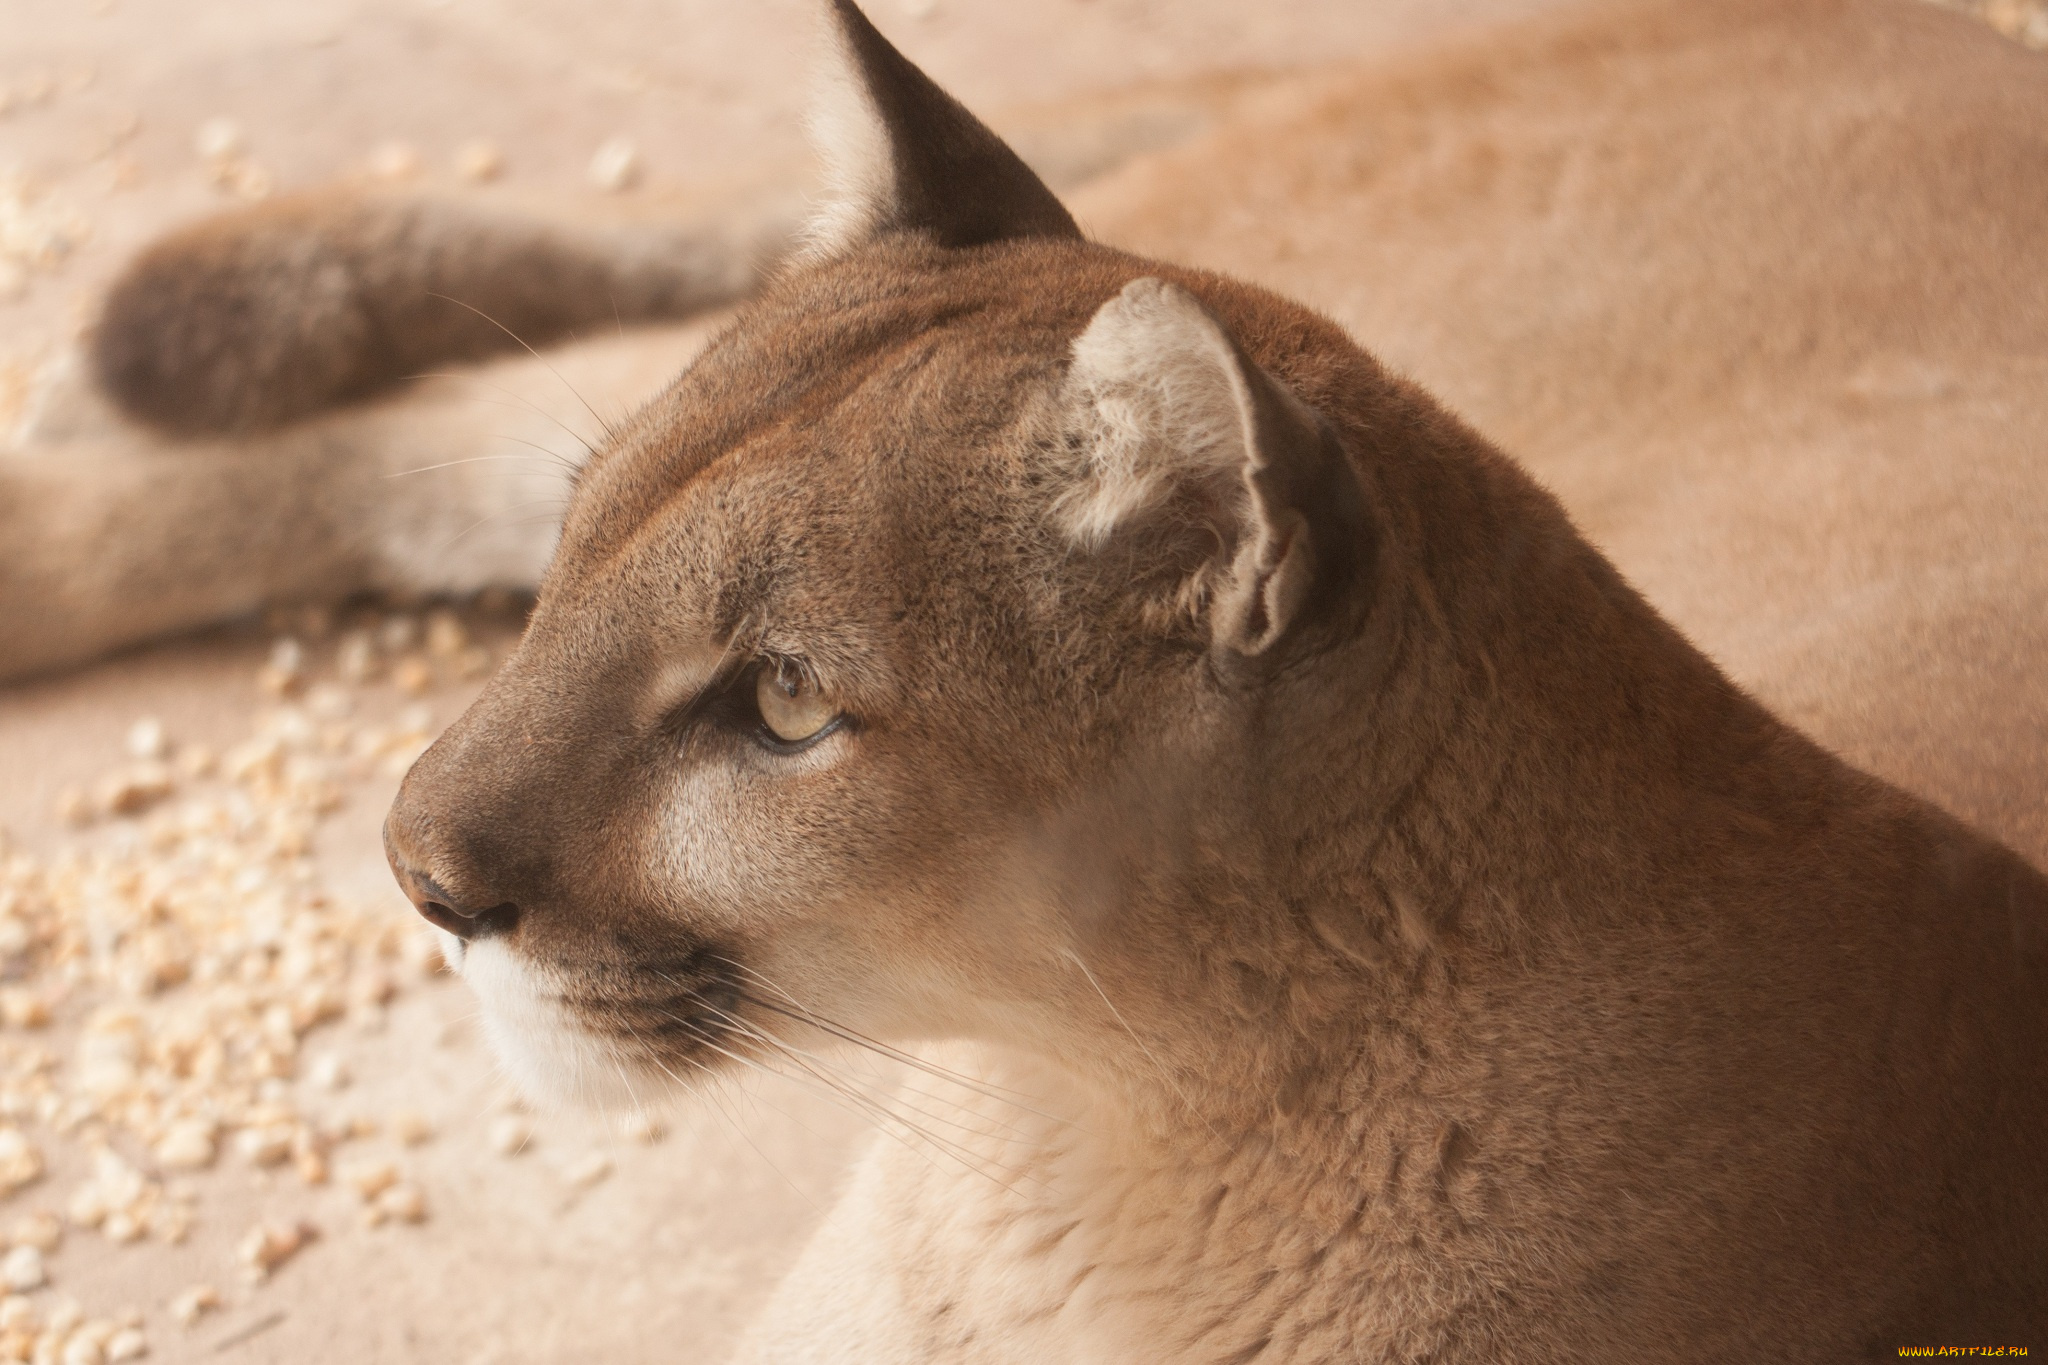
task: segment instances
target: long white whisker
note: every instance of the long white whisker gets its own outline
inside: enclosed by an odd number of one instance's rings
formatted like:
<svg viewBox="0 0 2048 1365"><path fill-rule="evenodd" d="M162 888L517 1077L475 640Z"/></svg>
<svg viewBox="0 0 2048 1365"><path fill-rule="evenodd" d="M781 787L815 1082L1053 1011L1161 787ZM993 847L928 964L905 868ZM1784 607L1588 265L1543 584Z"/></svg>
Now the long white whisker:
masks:
<svg viewBox="0 0 2048 1365"><path fill-rule="evenodd" d="M935 1164L897 1131L896 1126L908 1130L970 1171L1023 1198L1023 1193L973 1160L964 1149L893 1112L870 1097L833 1083L829 1077L814 1073L816 1085L825 1095L838 1097L875 1120L878 1129L937 1169ZM699 1044L749 1069L804 1085L805 1078L773 1071L755 1060L723 1047L706 1037L686 1020L677 1017L676 1022L691 1026Z"/></svg>
<svg viewBox="0 0 2048 1365"><path fill-rule="evenodd" d="M814 1196L795 1182L753 1139L742 1122L726 1110L720 1087L727 1077L694 1059L682 1058L700 1073L705 1083L694 1086L680 1078L650 1049L643 1049L643 1059L657 1068L675 1085L707 1100L723 1119L732 1134L736 1135L786 1184L815 1210L823 1211ZM755 1096L773 1111L817 1137L815 1130L780 1107ZM617 1045L607 1043L608 1049L615 1049Z"/></svg>
<svg viewBox="0 0 2048 1365"><path fill-rule="evenodd" d="M504 395L514 401L507 403L493 403L493 405L511 408L522 407L552 422L584 449L587 455L594 456L597 450L589 440L558 417L511 388L482 378L474 374L458 372L422 372L414 378L435 378L472 383ZM492 400L475 400L488 402Z"/></svg>
<svg viewBox="0 0 2048 1365"><path fill-rule="evenodd" d="M883 1057L912 1067L934 1077L955 1083L990 1098L1004 1101L1055 1122L1071 1122L1059 1116L1046 1113L1025 1102L1035 1098L1022 1092L962 1074L870 1037L811 1010L788 991L773 982L751 965L720 956L719 961L750 976L788 1001L793 1011L743 991L742 996L758 1007L804 1022Z"/></svg>
<svg viewBox="0 0 2048 1365"><path fill-rule="evenodd" d="M455 536L441 548L444 552L474 532L495 520L523 508L538 506L555 500L560 495L551 495L547 497L525 499L486 515ZM557 520L566 507L566 501L554 515Z"/></svg>
<svg viewBox="0 0 2048 1365"><path fill-rule="evenodd" d="M386 481L481 462L524 461L528 462L547 457L566 464L562 457L542 446L535 446L543 455L514 454L484 455L446 461L388 473L382 476ZM516 440L520 438L505 436L498 439Z"/></svg>
<svg viewBox="0 0 2048 1365"><path fill-rule="evenodd" d="M1081 971L1119 1024L1152 1064L1192 1117L1196 1118L1218 1142L1222 1141L1221 1135L1194 1104L1155 1053L1147 1046L1110 999L1086 963L1070 949L1063 949L1064 953Z"/></svg>
<svg viewBox="0 0 2048 1365"><path fill-rule="evenodd" d="M938 1105L948 1104L943 1098L898 1082L891 1090L890 1098L910 1113L985 1140L1002 1141L1005 1135L1023 1140L1029 1136L1025 1131L992 1116L988 1119L1001 1131L991 1131L899 1099L904 1091ZM706 1006L729 1024L777 1050L817 1074L814 1068L831 1068L834 1064L823 1056L798 1047L744 1019L707 1004Z"/></svg>
<svg viewBox="0 0 2048 1365"><path fill-rule="evenodd" d="M528 458L546 457L556 463L573 482L581 475L584 465L550 446L531 439L500 432L493 435L495 439L528 446L539 454ZM585 442L586 460L592 453ZM514 456L502 458L521 458Z"/></svg>
<svg viewBox="0 0 2048 1365"><path fill-rule="evenodd" d="M959 1086L969 1092L1058 1124L1084 1131L1069 1117L1051 1113L1016 1097L1022 1093L991 1083L985 1083L930 1062L914 1054L878 1042L814 1013L788 1010L745 992L740 992L740 997L757 1007L812 1026L829 1035L890 1061L898 1063L938 1080ZM928 1092L918 1091L930 1098L939 1099Z"/></svg>
<svg viewBox="0 0 2048 1365"><path fill-rule="evenodd" d="M483 310L462 300L429 291L430 296L439 298L463 308L481 317L516 342L553 374L561 384L571 392L598 424L607 437L613 434L611 426L596 411L582 394L531 345L511 329Z"/></svg>

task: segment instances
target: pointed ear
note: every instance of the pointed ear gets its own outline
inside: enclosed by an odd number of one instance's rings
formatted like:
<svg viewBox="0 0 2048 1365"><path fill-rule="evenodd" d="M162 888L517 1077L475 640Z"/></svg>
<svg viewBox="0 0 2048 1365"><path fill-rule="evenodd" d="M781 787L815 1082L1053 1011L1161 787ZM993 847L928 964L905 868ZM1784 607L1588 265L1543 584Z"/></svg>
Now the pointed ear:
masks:
<svg viewBox="0 0 2048 1365"><path fill-rule="evenodd" d="M1189 292L1157 278L1142 278L1101 308L1075 345L1064 397L1070 433L1085 462L1081 480L1062 497L1056 512L1075 545L1097 553L1124 544L1141 586L1158 605L1204 622L1213 656L1224 662L1270 656L1325 600L1343 595L1366 557L1371 534L1357 477L1331 428L1276 380L1250 361L1218 321Z"/></svg>
<svg viewBox="0 0 2048 1365"><path fill-rule="evenodd" d="M1078 226L1053 194L1007 145L889 44L851 0L829 0L827 65L811 121L813 137L827 164L830 192L826 206L810 226L807 256L825 260L886 231L923 231L944 246L961 247L1028 236L1080 238Z"/></svg>

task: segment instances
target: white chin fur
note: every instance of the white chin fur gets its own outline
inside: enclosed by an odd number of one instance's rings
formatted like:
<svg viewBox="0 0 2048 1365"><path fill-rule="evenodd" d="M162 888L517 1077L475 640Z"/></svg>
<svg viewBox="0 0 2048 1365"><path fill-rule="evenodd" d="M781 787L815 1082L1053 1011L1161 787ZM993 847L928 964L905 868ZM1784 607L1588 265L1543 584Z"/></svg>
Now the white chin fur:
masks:
<svg viewBox="0 0 2048 1365"><path fill-rule="evenodd" d="M545 998L533 971L502 944L487 939L462 945L460 957L448 956L479 999L486 1038L509 1078L525 1097L535 1102L614 1110L639 1110L664 1097L675 1084L657 1069L617 1054L607 1041L591 1035L559 1005Z"/></svg>

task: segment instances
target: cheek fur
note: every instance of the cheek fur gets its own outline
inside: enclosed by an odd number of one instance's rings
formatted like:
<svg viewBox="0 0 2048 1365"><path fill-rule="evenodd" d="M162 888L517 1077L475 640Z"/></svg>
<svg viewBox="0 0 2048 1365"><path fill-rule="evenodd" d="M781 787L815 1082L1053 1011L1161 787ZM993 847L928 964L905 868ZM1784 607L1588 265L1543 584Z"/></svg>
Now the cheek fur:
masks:
<svg viewBox="0 0 2048 1365"><path fill-rule="evenodd" d="M716 922L701 927L710 932L735 926L762 927L762 916L773 912L767 897L788 905L812 904L837 892L845 869L873 839L874 798L852 781L851 736L836 735L797 755L752 760L739 772L718 764L694 766L679 778L665 806L651 856L655 881L673 890L676 901Z"/></svg>

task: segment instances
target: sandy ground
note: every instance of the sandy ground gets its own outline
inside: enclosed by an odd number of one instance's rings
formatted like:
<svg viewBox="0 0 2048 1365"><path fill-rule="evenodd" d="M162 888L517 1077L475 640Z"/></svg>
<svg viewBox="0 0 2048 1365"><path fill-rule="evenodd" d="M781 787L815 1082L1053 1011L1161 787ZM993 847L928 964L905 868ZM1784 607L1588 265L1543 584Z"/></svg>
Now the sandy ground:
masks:
<svg viewBox="0 0 2048 1365"><path fill-rule="evenodd" d="M225 1148L209 1168L169 1171L135 1130L31 1107L15 1118L49 1171L0 1204L0 1236L34 1209L64 1214L102 1147L192 1211L189 1235L124 1242L73 1224L47 1259L48 1285L27 1295L38 1318L138 1321L153 1359L286 1362L715 1361L823 1207L870 1123L814 1086L764 1080L674 1114L654 1142L588 1114L522 1115L495 1075L461 987L399 961L392 1003L302 1030L291 1065L235 1102L279 1106L330 1149L333 1173L388 1160L425 1199L425 1221L364 1227L363 1202L343 1179L308 1185L291 1163L262 1167ZM0 48L0 425L34 370L90 317L99 289L132 249L170 224L258 194L370 174L436 188L630 212L801 183L806 6L798 0L600 0L5 0ZM1223 103L1301 66L1387 48L1458 25L1536 8L1543 0L1293 0L1249 6L1221 0L875 0L874 16L941 80L994 118L1062 185L1192 132ZM78 831L54 817L60 798L128 764L124 738L138 717L158 717L178 752L230 749L281 704L255 681L280 628L305 638L309 680L332 680L336 647L295 621L154 647L76 674L0 690L0 814L19 868L134 851L147 823L113 818ZM390 757L333 767L341 805L320 823L293 876L403 937L413 921L383 870L375 831L397 780ZM76 982L51 991L52 1024L0 1031L0 1072L66 1075L108 993ZM360 737L405 715L431 732L457 714L477 684L445 680L415 698L386 679L326 694L334 725ZM260 1283L246 1277L236 1246L262 1223L317 1226L321 1236ZM631 192L603 197L588 170L602 143L631 141L641 172ZM218 1288L224 1306L186 1327L168 1311L172 1297L201 1283ZM462 179L457 158L479 140L503 159L502 175L483 188ZM164 808L234 798L236 783L216 777L185 781ZM510 621L471 615L476 638L501 655ZM508 1156L490 1142L507 1121L531 1125L532 1141ZM412 1146L394 1137L401 1114L421 1119L434 1135Z"/></svg>

